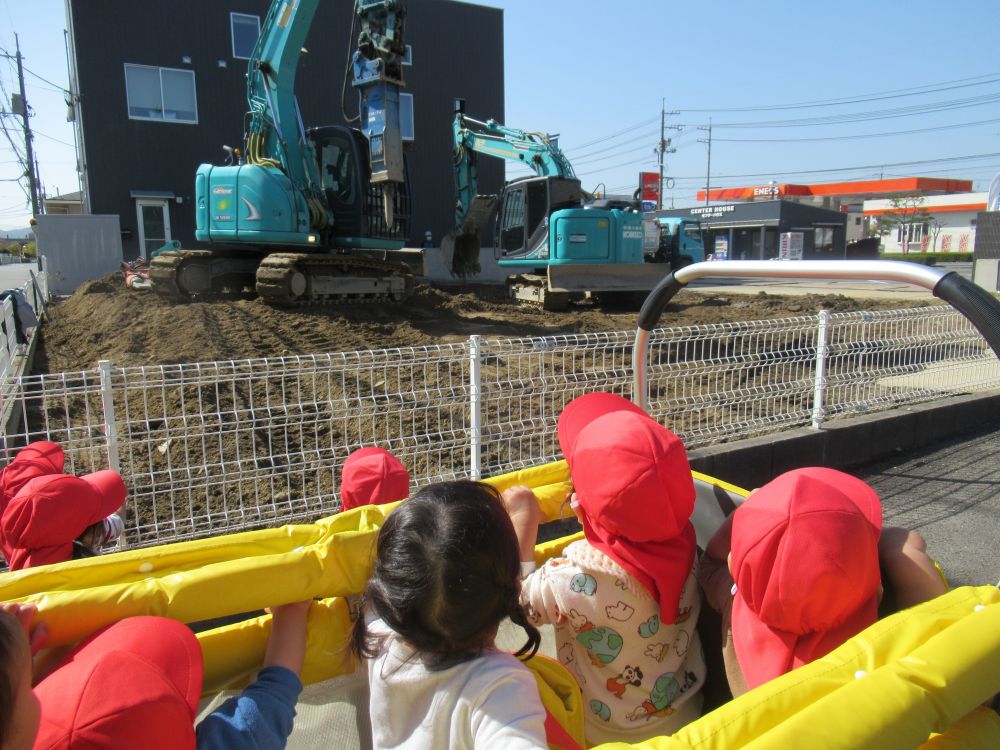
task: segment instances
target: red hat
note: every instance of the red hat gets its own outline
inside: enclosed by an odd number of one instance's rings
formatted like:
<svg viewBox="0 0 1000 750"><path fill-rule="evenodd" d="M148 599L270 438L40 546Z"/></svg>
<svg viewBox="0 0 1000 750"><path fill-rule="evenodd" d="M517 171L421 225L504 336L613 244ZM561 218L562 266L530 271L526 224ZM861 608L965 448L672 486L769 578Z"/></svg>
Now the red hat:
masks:
<svg viewBox="0 0 1000 750"><path fill-rule="evenodd" d="M105 628L76 647L53 672L37 685L34 691L41 705L41 720L34 750L108 750L119 748L142 748L146 750L195 750L194 722L202 688L203 658L197 639L191 630L182 623L163 617L141 616L125 619Z"/></svg>
<svg viewBox="0 0 1000 750"><path fill-rule="evenodd" d="M100 521L121 507L126 497L126 488L119 474L110 470L104 470L80 477L61 474L38 477L25 484L11 500L0 518L0 532L10 550L8 563L11 570L66 561L72 558L72 543L87 527Z"/></svg>
<svg viewBox="0 0 1000 750"><path fill-rule="evenodd" d="M735 512L732 526L731 567L736 586L732 610L732 634L737 657L747 682L751 688L823 656L877 620L879 576L878 543L882 520L881 504L875 491L861 480L841 472L824 468L805 468L784 473L752 494Z"/></svg>
<svg viewBox="0 0 1000 750"><path fill-rule="evenodd" d="M368 447L353 452L346 460L343 466L341 488L342 510L348 510L362 505L391 503L408 497L410 478L406 469L398 459L386 450L376 447Z"/></svg>
<svg viewBox="0 0 1000 750"><path fill-rule="evenodd" d="M578 503L583 513L583 525L587 542L617 561L659 600L661 622L675 623L682 588L690 572L695 552L695 533L690 517L694 507L695 493L691 472L683 444L677 436L641 412L619 409L595 418L580 430L572 446L569 458Z"/></svg>
<svg viewBox="0 0 1000 750"><path fill-rule="evenodd" d="M20 450L12 461L0 471L0 512L12 496L27 482L34 478L50 474L62 474L64 466L64 455L62 449L54 443L46 441L39 441L30 444Z"/></svg>
<svg viewBox="0 0 1000 750"><path fill-rule="evenodd" d="M569 464L573 445L582 429L592 422L596 418L615 411L626 411L651 418L636 404L618 395L604 392L592 392L576 398L567 404L558 418L557 435L561 451Z"/></svg>

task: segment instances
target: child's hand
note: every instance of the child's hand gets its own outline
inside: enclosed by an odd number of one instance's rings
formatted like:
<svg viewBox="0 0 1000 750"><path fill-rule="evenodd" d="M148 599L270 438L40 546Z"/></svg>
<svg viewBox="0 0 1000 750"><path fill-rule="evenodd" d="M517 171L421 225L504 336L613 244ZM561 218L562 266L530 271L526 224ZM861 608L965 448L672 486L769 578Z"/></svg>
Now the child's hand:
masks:
<svg viewBox="0 0 1000 750"><path fill-rule="evenodd" d="M511 519L519 545L521 561L534 561L534 547L537 537L538 526L547 520L540 507L534 492L528 487L524 485L515 485L502 493L501 500Z"/></svg>
<svg viewBox="0 0 1000 750"><path fill-rule="evenodd" d="M33 656L44 647L48 637L47 627L44 622L33 622L37 613L36 605L29 603L24 604L1 602L0 611L5 612L17 620L23 629L30 646L30 651Z"/></svg>
<svg viewBox="0 0 1000 750"><path fill-rule="evenodd" d="M312 600L305 600L271 608L272 626L263 666L280 666L288 669L297 675L301 674L306 646L308 613Z"/></svg>
<svg viewBox="0 0 1000 750"><path fill-rule="evenodd" d="M531 488L524 485L516 485L505 490L501 496L502 502L515 525L519 521L538 524L544 523L547 519L541 509L536 496Z"/></svg>

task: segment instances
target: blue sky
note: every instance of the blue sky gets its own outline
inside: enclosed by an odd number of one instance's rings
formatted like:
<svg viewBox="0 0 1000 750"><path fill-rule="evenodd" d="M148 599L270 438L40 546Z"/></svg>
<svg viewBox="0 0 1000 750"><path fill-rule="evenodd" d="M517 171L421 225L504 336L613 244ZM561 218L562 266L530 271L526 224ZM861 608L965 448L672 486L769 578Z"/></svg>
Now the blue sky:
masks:
<svg viewBox="0 0 1000 750"><path fill-rule="evenodd" d="M593 0L481 0L478 4L504 9L506 125L555 133L587 189L603 184L609 192L631 193L642 170L656 170L661 99L668 111L681 110L667 121L683 129L667 132L677 150L666 157L667 173L675 178L675 188L665 194L679 206L693 204L696 190L705 184L707 160L706 132L697 129L713 121L712 187L766 184L769 180L804 183L919 175L972 179L975 189L987 189L991 177L1000 170L1000 60L995 53L1000 4L994 0L966 0L943 5L920 0L823 3L781 0L695 2L636 0L615 4ZM18 31L27 68L52 83L66 85L63 0L0 0L0 48L13 53L13 31ZM49 84L29 74L27 81L43 181L49 193L77 190L72 132L61 93ZM28 215L24 195L14 182L0 182L0 228L24 227ZM0 137L0 181L16 176L10 145ZM0 58L0 79L9 92L16 81L11 65ZM410 13L419 12L419 0L410 0ZM869 99L819 106L817 102ZM482 120L497 113L468 113Z"/></svg>

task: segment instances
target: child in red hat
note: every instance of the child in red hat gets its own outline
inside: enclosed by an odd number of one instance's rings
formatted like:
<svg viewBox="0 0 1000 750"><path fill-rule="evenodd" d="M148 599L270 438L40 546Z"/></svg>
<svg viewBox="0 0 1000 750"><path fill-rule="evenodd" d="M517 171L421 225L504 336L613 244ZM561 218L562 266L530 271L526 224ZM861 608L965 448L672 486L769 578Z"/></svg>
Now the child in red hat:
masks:
<svg viewBox="0 0 1000 750"><path fill-rule="evenodd" d="M149 616L131 617L112 624L79 643L32 691L31 654L45 637L44 626L33 628L31 649L26 636L35 611L32 605L0 604L0 658L8 684L12 702L0 700L0 730L0 746L5 750L52 750L140 748L147 750L219 750L241 747L275 750L283 749L292 728L305 650L307 614L311 602L304 601L273 608L272 626L263 665L254 682L194 726L202 691L203 657L197 638L185 624L168 618Z"/></svg>
<svg viewBox="0 0 1000 750"><path fill-rule="evenodd" d="M23 485L9 501L0 518L0 532L7 548L7 560L10 571L62 562L78 557L96 555L98 547L121 532L121 522L117 514L126 499L126 489L119 473L109 470L103 470L80 477L63 474L50 474L32 479Z"/></svg>
<svg viewBox="0 0 1000 750"><path fill-rule="evenodd" d="M367 447L358 450L349 455L345 462L342 470L341 489L342 510L346 511L364 505L389 503L405 499L409 493L410 477L405 467L393 454L381 448L375 447Z"/></svg>
<svg viewBox="0 0 1000 750"><path fill-rule="evenodd" d="M586 738L592 744L611 741L636 742L655 736L671 734L700 715L706 668L696 627L700 606L696 580L697 569L695 532L690 520L696 492L682 442L631 402L609 393L592 393L571 401L559 418L558 436L575 488L570 502L584 529L585 539L569 545L560 556L534 571L534 547L539 523L545 521L533 492L527 487L513 487L503 494L519 540L524 578L520 598L532 623L554 624L559 660L576 675L590 710L586 717Z"/></svg>
<svg viewBox="0 0 1000 750"><path fill-rule="evenodd" d="M908 606L946 591L947 587L925 552L920 536L901 529L882 529L882 507L875 491L862 480L832 469L815 467L788 471L752 493L715 534L707 547L700 578L708 603L723 614L723 657L731 690L735 696L823 656L876 621L882 592L881 574L895 586L898 603Z"/></svg>
<svg viewBox="0 0 1000 750"><path fill-rule="evenodd" d="M5 510L10 501L27 482L38 477L63 473L64 465L64 453L57 444L46 441L36 441L21 449L10 463L0 470L0 515ZM0 552L6 561L10 559L11 549L7 544L0 528Z"/></svg>

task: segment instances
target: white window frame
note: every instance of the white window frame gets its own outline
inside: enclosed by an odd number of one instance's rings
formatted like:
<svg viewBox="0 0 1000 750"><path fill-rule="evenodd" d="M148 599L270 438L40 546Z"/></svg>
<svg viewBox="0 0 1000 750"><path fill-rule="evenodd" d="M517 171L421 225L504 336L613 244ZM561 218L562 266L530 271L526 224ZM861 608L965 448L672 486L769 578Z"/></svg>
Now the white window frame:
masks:
<svg viewBox="0 0 1000 750"><path fill-rule="evenodd" d="M137 231L140 253L140 257L147 258L146 239L143 225L142 208L146 206L162 207L163 211L165 239L164 237L164 244L168 243L171 239L170 210L169 201L165 199L140 198L136 200L137 224Z"/></svg>
<svg viewBox="0 0 1000 750"><path fill-rule="evenodd" d="M409 111L411 115L411 120L410 122L412 134L408 137L401 134L402 140L409 142L415 141L415 112L414 107L413 94L405 93L400 93L400 100L407 98L410 100Z"/></svg>
<svg viewBox="0 0 1000 750"><path fill-rule="evenodd" d="M406 43L406 52L402 60L402 66L412 66L413 62L412 49L412 45Z"/></svg>
<svg viewBox="0 0 1000 750"><path fill-rule="evenodd" d="M126 95L126 107L129 119L140 121L194 125L198 124L197 83L194 71L189 70L156 66L151 66L124 62ZM153 70L157 71L160 84L160 91L161 117L144 117L132 115L129 97L127 69L131 67ZM190 74L194 93L194 120L176 119L168 119L162 116L164 112L162 70Z"/></svg>
<svg viewBox="0 0 1000 750"><path fill-rule="evenodd" d="M260 16L252 14L230 12L231 47L232 56L234 59L249 60L252 54L244 57L236 54L235 46L234 19L237 17L245 19L255 19L257 26L257 34L259 40L260 30Z"/></svg>

